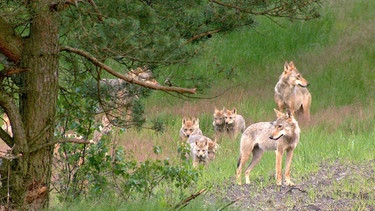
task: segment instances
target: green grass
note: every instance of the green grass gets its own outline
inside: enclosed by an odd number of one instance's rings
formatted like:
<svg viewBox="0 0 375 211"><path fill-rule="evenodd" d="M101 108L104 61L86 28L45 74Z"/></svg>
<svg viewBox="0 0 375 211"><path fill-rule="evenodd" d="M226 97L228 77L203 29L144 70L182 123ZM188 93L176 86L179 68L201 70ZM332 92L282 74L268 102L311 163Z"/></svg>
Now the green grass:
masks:
<svg viewBox="0 0 375 211"><path fill-rule="evenodd" d="M159 76L161 81L168 75L175 79L177 85L190 87L198 86L198 96L203 97L220 96L210 99L175 98L161 92L155 92L147 101L146 113L148 119L160 119L167 125L164 135L154 135L149 131L146 137L153 139L153 143L164 147L165 157L175 160L178 135L183 115L192 115L200 118L201 129L208 137L213 137L212 118L214 107L236 107L248 122L271 121L275 118L274 112L273 89L283 69L283 62L293 60L301 73L312 85L308 88L312 94L312 125L302 128L300 144L296 148L292 166L292 178L298 183L309 175L317 172L320 163L335 160L349 161L354 163L375 159L373 151L375 144L373 140L375 135L374 92L375 73L374 69L375 47L375 26L373 20L375 13L375 1L327 1L323 5L322 19L308 22L292 22L285 20L276 20L282 27L265 18L258 18L259 26L256 28L237 31L226 35L214 36L202 49L202 55L185 66L171 67L168 74ZM233 184L239 149L239 139L234 141L225 138L220 145L217 157L206 169L202 170L202 176L192 189L191 193L208 187L211 194L223 194L226 185ZM260 189L276 182L272 178L274 173L275 157L274 153L270 152L265 154L260 163L255 167L250 176L250 180L258 185ZM161 195L147 203L138 203L132 204L122 203L107 207L105 200L102 208L100 203L99 209L110 210L117 208L124 210L152 210L165 209L167 204L179 202L177 197L168 201ZM335 197L344 197L337 191L359 192L358 188L366 186L367 180L359 180L359 183L350 183L336 184ZM211 210L220 208L223 204L208 205L199 197L185 209L194 210ZM195 75L210 79L207 83L197 80L189 80ZM356 209L361 210L367 202L360 200L355 203ZM319 193L308 192L310 198L313 202ZM136 132L132 132L133 139L140 139ZM78 204L71 210L78 210L82 205ZM182 76L188 69L189 75ZM97 210L92 206L89 210Z"/></svg>

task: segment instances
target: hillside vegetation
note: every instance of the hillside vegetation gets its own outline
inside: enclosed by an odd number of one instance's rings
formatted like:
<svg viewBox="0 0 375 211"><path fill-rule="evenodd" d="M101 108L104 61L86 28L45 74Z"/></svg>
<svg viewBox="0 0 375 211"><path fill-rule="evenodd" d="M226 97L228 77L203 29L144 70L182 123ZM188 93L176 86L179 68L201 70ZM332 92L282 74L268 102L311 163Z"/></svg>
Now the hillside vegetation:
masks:
<svg viewBox="0 0 375 211"><path fill-rule="evenodd" d="M374 88L375 76L374 64L375 58L375 1L343 1L325 1L322 5L322 17L317 20L305 22L291 22L287 20L260 17L256 28L246 29L228 34L212 37L201 50L200 56L185 66L170 67L167 73L159 73L159 82L164 81L168 76L178 86L197 87L198 94L190 97L182 96L175 97L162 92L155 92L145 100L147 121L161 121L164 125L164 133L156 133L151 130L129 130L122 134L119 140L124 149L141 161L148 159L168 159L178 164L179 131L183 116L192 116L200 118L200 126L204 134L213 138L214 133L212 125L214 108L237 108L239 113L245 117L246 125L261 121L272 121L276 118L273 110L276 106L273 99L274 87L282 71L285 61L294 61L297 68L310 83L309 89L312 95L311 124L302 126L301 139L295 151L292 166L292 179L300 190L290 190L285 187L279 190L276 186L274 177L275 153L266 153L250 175L251 186L237 186L234 179L239 149L239 138L235 140L225 139L221 141L218 156L206 169L200 169L201 173L197 183L191 187L191 193L183 193L184 198L204 188L206 192L191 202L185 209L194 210L216 210L233 201L237 202L227 207L228 210L257 209L271 210L276 209L315 209L373 210L375 194L374 160L375 136ZM170 196L167 191L160 190L155 198L146 204L131 204L142 210L164 209L179 201L179 196ZM153 154L153 146L160 146L163 151L159 154ZM189 70L189 75L181 75L185 70ZM131 205L121 204L125 210ZM297 199L297 194L305 197Z"/></svg>

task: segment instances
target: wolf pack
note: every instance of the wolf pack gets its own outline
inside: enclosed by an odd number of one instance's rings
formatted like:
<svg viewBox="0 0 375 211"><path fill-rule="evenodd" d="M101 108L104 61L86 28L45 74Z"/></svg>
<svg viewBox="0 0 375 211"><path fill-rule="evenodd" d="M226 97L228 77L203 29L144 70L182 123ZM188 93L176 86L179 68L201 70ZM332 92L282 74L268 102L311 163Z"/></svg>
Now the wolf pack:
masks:
<svg viewBox="0 0 375 211"><path fill-rule="evenodd" d="M298 143L300 138L300 129L297 120L307 125L310 120L310 115L311 95L307 88L308 82L297 69L292 61L284 63L284 70L274 88L274 99L277 107L274 111L276 115L276 120L272 122L259 122L251 124L247 127L243 116L239 114L236 108L228 109L224 107L222 109L214 108L213 119L213 129L215 135L213 139L205 136L199 126L199 119L194 117L183 117L180 132L180 136L183 142L190 146L190 153L193 166L197 167L201 165L205 166L215 159L219 146L218 142L222 140L224 135L234 140L241 135L240 142L239 156L237 164L236 177L237 184L242 184L241 174L246 163L252 158L244 173L246 185L250 183L250 172L260 161L265 151L275 151L276 155L276 181L277 185L282 185L282 166L283 154L286 153L284 183L286 185L294 185L291 180L290 173L292 159L294 150ZM113 93L114 98L123 101L114 101L115 104L131 104L137 97L122 92L118 87ZM94 134L94 140L99 140L103 134L108 132L111 128L113 119L106 116L101 119L103 126L100 131ZM2 121L4 121L3 130L12 136L12 131L9 119L5 114ZM116 86L123 82L114 80L104 80L100 83L114 83ZM149 74L147 71L146 79L140 78L140 80L149 80ZM131 106L127 112L126 113L128 117L131 113ZM139 72L143 74L146 68L142 68ZM139 73L133 77L142 77ZM152 79L149 83L157 83ZM107 109L103 107L104 112Z"/></svg>
<svg viewBox="0 0 375 211"><path fill-rule="evenodd" d="M282 163L284 153L286 154L285 165L284 185L293 186L290 173L293 154L294 150L298 143L300 138L300 128L297 120L307 125L310 120L311 95L307 88L308 82L297 69L292 61L284 63L284 70L274 88L274 99L277 107L274 111L276 115L276 120L272 122L259 122L251 124L247 127L243 116L239 114L236 108L230 109L223 107L222 109L214 108L213 121L214 138L212 139L204 135L199 126L199 119L195 117L183 117L180 132L181 139L190 145L190 154L193 166L197 167L201 165L205 166L215 159L219 147L219 143L224 136L234 140L240 135L240 146L236 172L236 180L237 184L241 185L242 181L241 177L242 171L248 161L251 160L244 172L246 185L250 183L250 172L260 161L265 151L275 151L276 157L276 184L279 186L283 184Z"/></svg>

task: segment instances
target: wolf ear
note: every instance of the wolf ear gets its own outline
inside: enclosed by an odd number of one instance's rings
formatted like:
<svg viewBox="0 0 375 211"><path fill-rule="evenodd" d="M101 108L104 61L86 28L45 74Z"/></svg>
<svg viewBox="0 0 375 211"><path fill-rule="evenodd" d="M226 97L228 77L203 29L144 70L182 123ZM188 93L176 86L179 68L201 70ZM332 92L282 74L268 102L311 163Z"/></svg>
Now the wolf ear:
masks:
<svg viewBox="0 0 375 211"><path fill-rule="evenodd" d="M194 122L193 120L194 124L194 125L199 126L199 118L196 118Z"/></svg>
<svg viewBox="0 0 375 211"><path fill-rule="evenodd" d="M292 118L293 116L290 110L289 109L286 111L286 115L288 118Z"/></svg>
<svg viewBox="0 0 375 211"><path fill-rule="evenodd" d="M235 108L233 108L232 112L234 113L232 114L237 114L237 109Z"/></svg>
<svg viewBox="0 0 375 211"><path fill-rule="evenodd" d="M290 61L289 66L291 68L295 68L294 62L292 61Z"/></svg>
<svg viewBox="0 0 375 211"><path fill-rule="evenodd" d="M289 72L289 66L288 62L285 62L284 67L284 72L285 74Z"/></svg>
<svg viewBox="0 0 375 211"><path fill-rule="evenodd" d="M274 107L274 110L276 114L277 118L279 118L283 116L284 116L284 114L276 109Z"/></svg>
<svg viewBox="0 0 375 211"><path fill-rule="evenodd" d="M184 125L186 121L186 117L183 117L182 122L183 126Z"/></svg>
<svg viewBox="0 0 375 211"><path fill-rule="evenodd" d="M206 137L204 140L205 146L208 146L208 139Z"/></svg>

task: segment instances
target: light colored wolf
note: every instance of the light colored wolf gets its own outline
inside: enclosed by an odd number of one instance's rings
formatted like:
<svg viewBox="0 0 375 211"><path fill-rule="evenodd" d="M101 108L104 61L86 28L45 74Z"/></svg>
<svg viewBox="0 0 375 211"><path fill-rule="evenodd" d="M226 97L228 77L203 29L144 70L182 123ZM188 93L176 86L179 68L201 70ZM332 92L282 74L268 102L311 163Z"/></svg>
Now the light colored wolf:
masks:
<svg viewBox="0 0 375 211"><path fill-rule="evenodd" d="M236 138L238 134L242 133L245 129L245 121L242 115L238 114L236 108L234 108L231 110L225 109L224 113L225 125L225 129L226 133L228 133L230 137L235 138Z"/></svg>
<svg viewBox="0 0 375 211"><path fill-rule="evenodd" d="M182 140L186 140L192 135L198 134L202 134L202 132L200 128L199 127L199 119L197 118L188 118L184 117L182 120L182 126L180 130L180 136Z"/></svg>
<svg viewBox="0 0 375 211"><path fill-rule="evenodd" d="M193 135L189 137L188 142L190 144L191 148L191 155L193 162L193 167L198 167L199 164L203 164L205 166L211 161L215 158L216 152L216 143L214 142L209 138L205 136L201 135Z"/></svg>
<svg viewBox="0 0 375 211"><path fill-rule="evenodd" d="M217 142L203 135L198 134L200 135L198 135L192 135L188 138L187 142L190 144L192 149L193 149L194 145L196 145L196 141L202 141L206 140L208 144L207 155L207 161L212 161L215 159L218 146Z"/></svg>
<svg viewBox="0 0 375 211"><path fill-rule="evenodd" d="M214 125L215 137L215 141L219 141L217 140L224 134L225 130L225 120L224 113L226 109L225 108L224 106L222 110L220 110L215 107L213 117L214 115L213 127Z"/></svg>
<svg viewBox="0 0 375 211"><path fill-rule="evenodd" d="M302 76L297 69L292 61L289 63L287 61L284 65L284 70L279 79L275 87L275 93L274 98L279 110L281 111L290 110L292 114L297 116L299 118L301 117L304 121L309 122L310 120L310 115L311 95L306 87L309 85L308 81L304 78Z"/></svg>
<svg viewBox="0 0 375 211"><path fill-rule="evenodd" d="M249 176L251 171L258 163L261 159L264 152L267 151L276 151L276 181L277 185L282 185L282 158L285 151L286 153L285 180L285 184L290 186L294 185L290 180L290 170L293 154L293 152L299 141L300 135L300 130L297 122L289 112L285 114L275 109L277 120L273 122L261 122L250 125L245 131L241 137L240 150L240 156L238 161L236 175L237 183L241 185L241 175L242 169L252 154L252 159L245 172L246 185L250 183Z"/></svg>

